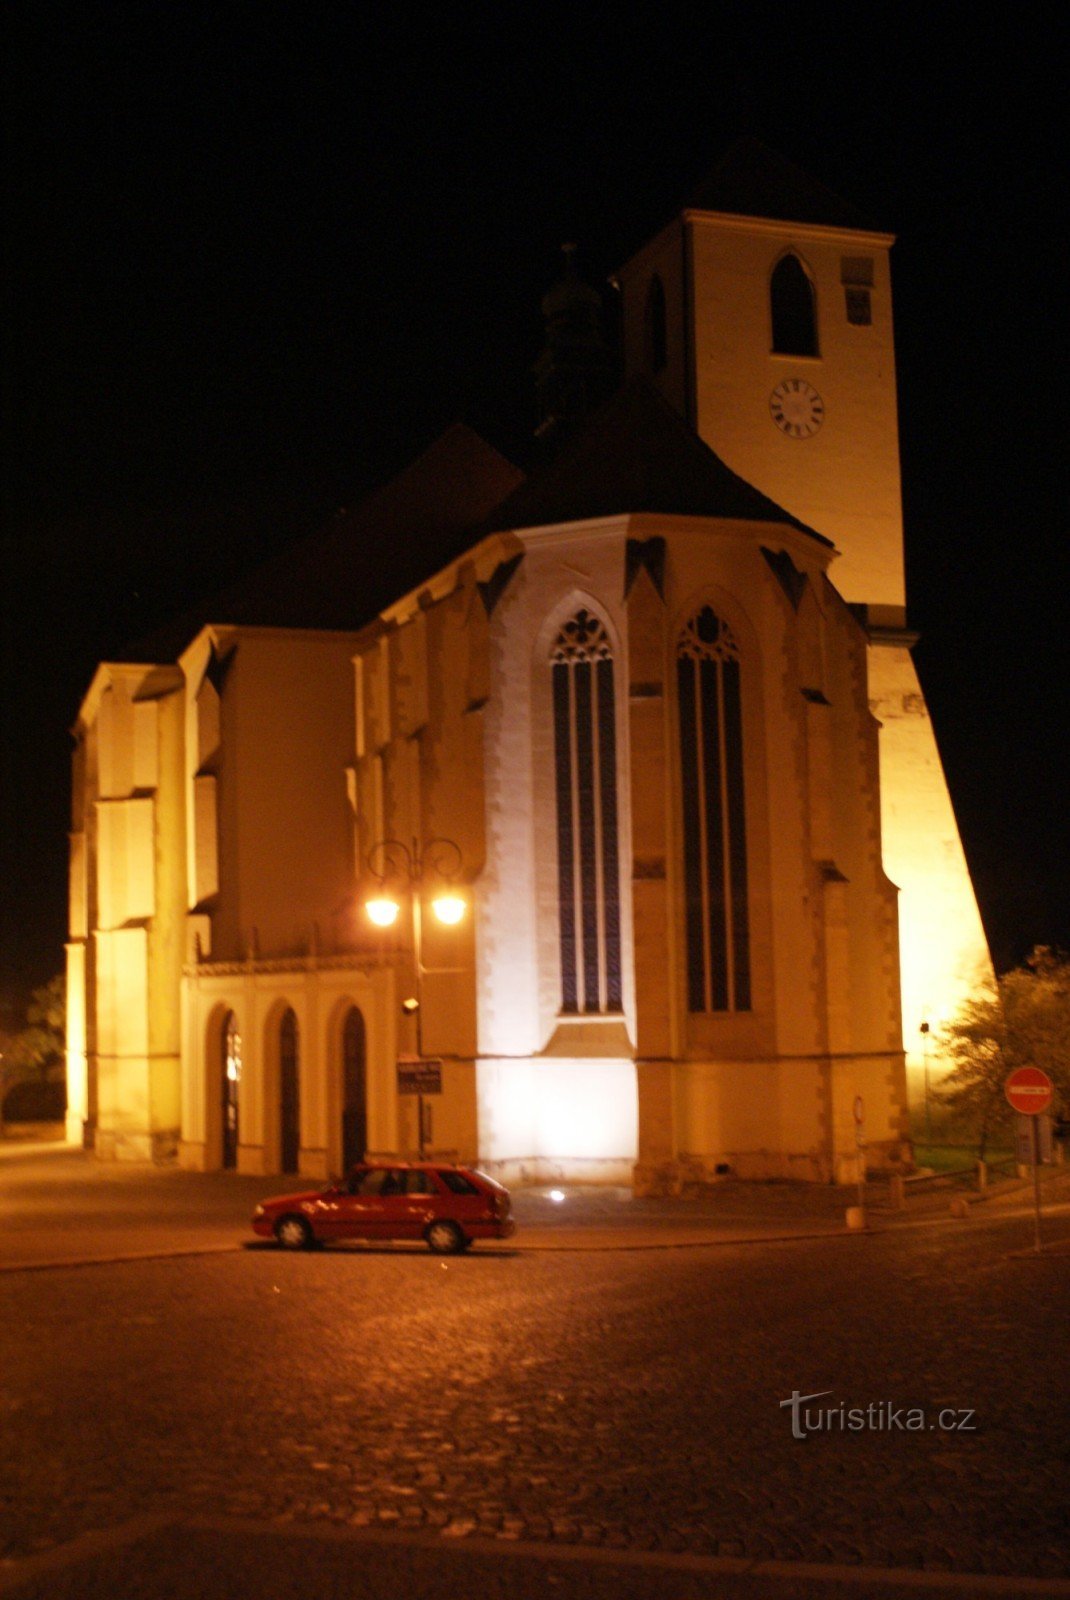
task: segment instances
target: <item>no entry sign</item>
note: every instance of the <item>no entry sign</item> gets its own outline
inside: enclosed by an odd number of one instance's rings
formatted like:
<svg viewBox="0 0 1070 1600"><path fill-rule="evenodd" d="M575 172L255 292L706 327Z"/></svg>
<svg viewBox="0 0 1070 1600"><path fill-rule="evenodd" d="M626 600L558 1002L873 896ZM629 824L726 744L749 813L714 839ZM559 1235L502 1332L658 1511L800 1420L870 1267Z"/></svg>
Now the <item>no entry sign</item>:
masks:
<svg viewBox="0 0 1070 1600"><path fill-rule="evenodd" d="M1025 1115L1036 1116L1048 1111L1053 1098L1054 1087L1051 1079L1040 1069L1031 1065L1017 1069L1007 1077L1004 1087L1006 1098L1015 1111Z"/></svg>

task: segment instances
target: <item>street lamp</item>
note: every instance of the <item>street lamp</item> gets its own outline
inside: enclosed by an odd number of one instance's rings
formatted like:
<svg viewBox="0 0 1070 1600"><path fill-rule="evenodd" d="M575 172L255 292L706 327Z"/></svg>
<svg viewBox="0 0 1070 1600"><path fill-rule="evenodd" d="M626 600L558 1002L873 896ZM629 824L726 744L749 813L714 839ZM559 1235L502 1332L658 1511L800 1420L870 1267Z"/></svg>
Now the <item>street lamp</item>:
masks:
<svg viewBox="0 0 1070 1600"><path fill-rule="evenodd" d="M440 888L430 902L437 921L447 926L458 926L467 911L467 902L455 883L462 866L462 852L453 840L437 837L421 844L414 837L409 845L395 839L379 840L369 851L366 859L369 872L378 882L378 890L363 902L369 919L378 927L385 929L394 926L401 908L399 899L391 892L391 882L400 879L411 895L413 943L416 995L403 1001L402 1009L415 1018L417 1060L423 1060L422 1011L422 886L430 877L439 880ZM419 1154L423 1157L425 1137L423 1093L418 1095Z"/></svg>
<svg viewBox="0 0 1070 1600"><path fill-rule="evenodd" d="M930 1023L924 1020L919 1027L922 1038L923 1065L924 1101L925 1133L927 1145L931 1145L930 1081L929 1064Z"/></svg>

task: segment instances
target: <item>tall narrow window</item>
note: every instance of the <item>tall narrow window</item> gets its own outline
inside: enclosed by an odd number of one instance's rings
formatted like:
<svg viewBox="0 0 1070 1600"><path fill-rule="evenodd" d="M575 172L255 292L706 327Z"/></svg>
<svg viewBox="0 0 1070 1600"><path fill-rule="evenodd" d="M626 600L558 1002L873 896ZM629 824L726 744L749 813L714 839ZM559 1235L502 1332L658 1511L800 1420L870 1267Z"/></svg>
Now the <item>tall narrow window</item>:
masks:
<svg viewBox="0 0 1070 1600"><path fill-rule="evenodd" d="M780 259L773 271L770 285L773 349L775 353L803 356L816 356L818 352L815 297L813 285L798 257L790 252Z"/></svg>
<svg viewBox="0 0 1070 1600"><path fill-rule="evenodd" d="M667 323L665 293L661 278L656 275L650 280L645 306L644 332L645 346L645 362L648 373L658 374L665 368L667 360Z"/></svg>
<svg viewBox="0 0 1070 1600"><path fill-rule="evenodd" d="M298 1023L293 1009L288 1007L281 1020L279 1038L280 1082L280 1165L282 1173L295 1173L299 1170L300 1150L300 1104Z"/></svg>
<svg viewBox="0 0 1070 1600"><path fill-rule="evenodd" d="M367 1140L366 1050L366 1031L362 1013L354 1006L347 1011L343 1031L343 1049L342 1140L343 1166L346 1171L364 1157Z"/></svg>
<svg viewBox="0 0 1070 1600"><path fill-rule="evenodd" d="M583 608L561 629L551 652L554 721L562 1012L583 1014L620 1012L622 1005L619 862L614 681L611 645L603 622Z"/></svg>
<svg viewBox="0 0 1070 1600"><path fill-rule="evenodd" d="M242 1045L235 1013L228 1012L224 1025L222 1039L222 1165L224 1169L234 1169L237 1165L239 1137L239 1108L242 1065Z"/></svg>
<svg viewBox="0 0 1070 1600"><path fill-rule="evenodd" d="M678 686L684 830L688 998L690 1012L749 1012L751 997L739 649L729 627L707 606L694 615L682 630L678 645Z"/></svg>

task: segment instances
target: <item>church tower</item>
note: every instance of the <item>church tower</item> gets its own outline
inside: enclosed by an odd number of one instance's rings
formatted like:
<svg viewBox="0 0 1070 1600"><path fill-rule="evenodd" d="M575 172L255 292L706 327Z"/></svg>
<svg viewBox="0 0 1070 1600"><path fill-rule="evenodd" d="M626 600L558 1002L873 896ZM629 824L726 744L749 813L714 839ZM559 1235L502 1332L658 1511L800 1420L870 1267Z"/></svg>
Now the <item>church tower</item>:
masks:
<svg viewBox="0 0 1070 1600"><path fill-rule="evenodd" d="M906 601L889 252L893 242L837 197L754 139L737 143L683 211L620 270L625 374L643 372L733 470L838 547L831 578L868 627L869 702L880 724L882 840L885 869L899 888L904 1041L916 1099L924 1095L936 1030L993 970L929 716L912 660Z"/></svg>

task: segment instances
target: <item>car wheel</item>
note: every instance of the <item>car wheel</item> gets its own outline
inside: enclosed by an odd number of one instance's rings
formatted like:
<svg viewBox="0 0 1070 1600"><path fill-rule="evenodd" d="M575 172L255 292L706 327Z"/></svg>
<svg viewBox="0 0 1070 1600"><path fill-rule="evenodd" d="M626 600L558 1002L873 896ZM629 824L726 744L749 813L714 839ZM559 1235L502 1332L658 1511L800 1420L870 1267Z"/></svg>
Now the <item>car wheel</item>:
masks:
<svg viewBox="0 0 1070 1600"><path fill-rule="evenodd" d="M294 1215L287 1215L279 1218L274 1227L274 1235L279 1245L284 1249L297 1250L311 1248L315 1241L311 1227L305 1219Z"/></svg>
<svg viewBox="0 0 1070 1600"><path fill-rule="evenodd" d="M438 1254L453 1254L463 1252L468 1242L463 1232L456 1223L446 1220L436 1220L430 1224L425 1233L425 1237L432 1252Z"/></svg>

